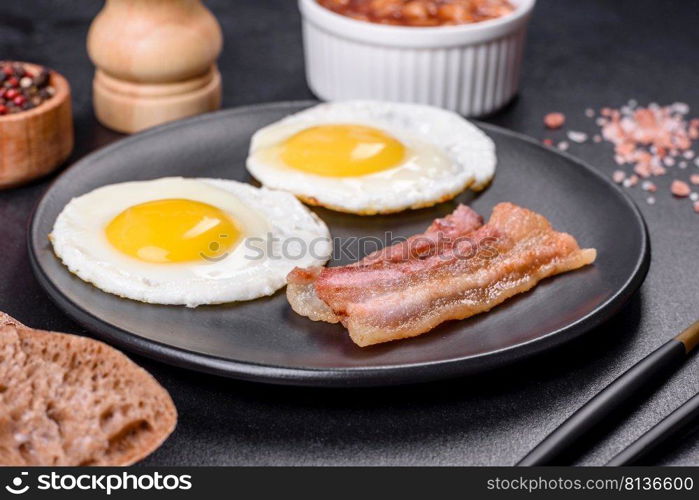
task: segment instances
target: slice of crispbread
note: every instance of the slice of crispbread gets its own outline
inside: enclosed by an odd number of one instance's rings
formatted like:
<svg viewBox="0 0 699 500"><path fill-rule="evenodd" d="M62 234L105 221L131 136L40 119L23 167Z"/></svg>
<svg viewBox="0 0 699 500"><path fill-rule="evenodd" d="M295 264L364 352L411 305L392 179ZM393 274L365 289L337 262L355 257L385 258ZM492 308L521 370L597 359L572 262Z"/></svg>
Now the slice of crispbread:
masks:
<svg viewBox="0 0 699 500"><path fill-rule="evenodd" d="M176 409L167 391L149 374L118 351L102 343L89 338L28 328L0 311L0 465L97 465L104 466L129 465L145 457L159 447L175 428L177 417Z"/></svg>

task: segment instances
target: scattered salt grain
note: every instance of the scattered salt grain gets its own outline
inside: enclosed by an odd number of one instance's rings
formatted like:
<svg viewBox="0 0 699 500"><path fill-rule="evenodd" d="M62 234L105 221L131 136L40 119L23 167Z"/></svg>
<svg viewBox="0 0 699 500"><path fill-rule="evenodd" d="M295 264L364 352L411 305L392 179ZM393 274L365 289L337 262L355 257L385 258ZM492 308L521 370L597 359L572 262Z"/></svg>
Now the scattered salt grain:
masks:
<svg viewBox="0 0 699 500"><path fill-rule="evenodd" d="M626 177L626 173L624 171L620 170L615 170L612 176L613 181L618 184L622 183Z"/></svg>
<svg viewBox="0 0 699 500"><path fill-rule="evenodd" d="M547 128L552 129L557 129L563 126L565 122L565 114L558 112L552 112L545 115L544 119L544 123Z"/></svg>
<svg viewBox="0 0 699 500"><path fill-rule="evenodd" d="M587 108L585 111L585 116L588 116L586 117L591 118L595 116L595 111L591 108Z"/></svg>
<svg viewBox="0 0 699 500"><path fill-rule="evenodd" d="M623 183L624 187L632 187L636 185L639 181L639 179L636 175L632 175L624 180Z"/></svg>
<svg viewBox="0 0 699 500"><path fill-rule="evenodd" d="M651 196L649 196L646 200L649 205L654 205L656 201L655 197Z"/></svg>
<svg viewBox="0 0 699 500"><path fill-rule="evenodd" d="M656 192L657 190L657 186L653 183L649 181L644 181L641 186L644 191L652 192Z"/></svg>
<svg viewBox="0 0 699 500"><path fill-rule="evenodd" d="M593 137L593 142L598 143L599 143L603 140L602 139L601 135L597 134L596 133ZM699 167L699 164L698 165Z"/></svg>
<svg viewBox="0 0 699 500"><path fill-rule="evenodd" d="M686 169L688 165L689 164L685 161L680 161L679 164L678 163L680 169Z"/></svg>
<svg viewBox="0 0 699 500"><path fill-rule="evenodd" d="M691 188L686 182L678 180L674 180L671 185L671 191L674 196L683 198L689 196L691 192Z"/></svg>
<svg viewBox="0 0 699 500"><path fill-rule="evenodd" d="M689 106L684 103L676 103L670 106L662 106L652 103L646 107L636 107L637 103L631 103L618 109L604 108L599 113L607 119L595 121L601 128L601 137L615 145L615 160L617 164L632 164L637 174L646 177L650 175L662 175L666 173L665 169L673 166L677 163L675 156L681 156L688 160L695 157L691 150L692 140L690 132L693 121L686 122L685 116L689 111ZM699 120L695 127L699 134Z"/></svg>
<svg viewBox="0 0 699 500"><path fill-rule="evenodd" d="M692 192L689 197L691 201L699 201L699 193L695 192Z"/></svg>
<svg viewBox="0 0 699 500"><path fill-rule="evenodd" d="M689 112L689 108L688 104L680 102L677 102L672 105L673 110L681 114L686 114Z"/></svg>
<svg viewBox="0 0 699 500"><path fill-rule="evenodd" d="M690 177L690 182L695 185L699 185L699 174L692 174Z"/></svg>
<svg viewBox="0 0 699 500"><path fill-rule="evenodd" d="M564 151L568 150L569 146L569 143L566 141L562 141L557 144L557 148L562 151Z"/></svg>
<svg viewBox="0 0 699 500"><path fill-rule="evenodd" d="M582 143L586 142L588 138L587 134L583 132L575 131L572 130L567 132L567 137L572 141L576 143Z"/></svg>

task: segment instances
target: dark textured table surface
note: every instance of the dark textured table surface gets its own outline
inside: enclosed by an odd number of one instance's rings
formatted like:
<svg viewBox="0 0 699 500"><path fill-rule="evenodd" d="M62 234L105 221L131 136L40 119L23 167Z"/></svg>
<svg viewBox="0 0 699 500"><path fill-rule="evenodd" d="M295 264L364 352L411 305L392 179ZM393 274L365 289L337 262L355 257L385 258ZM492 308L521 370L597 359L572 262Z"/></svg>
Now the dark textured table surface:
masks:
<svg viewBox="0 0 699 500"><path fill-rule="evenodd" d="M215 378L137 358L171 393L180 412L180 424L171 438L144 463L163 465L243 464L248 465L380 464L427 465L512 464L587 399L676 332L699 317L699 214L693 213L690 202L672 199L667 188L672 177L687 177L689 172L676 169L658 181L657 204L646 204L647 194L637 188L629 191L644 212L651 234L653 251L651 270L640 292L613 321L573 343L505 370L481 376L417 386L366 390L321 390L266 386ZM583 114L587 107L620 106L633 97L641 103L687 102L699 117L699 8L687 0L539 0L530 28L521 91L514 103L486 121L540 138L548 136L560 141L562 133L545 133L541 123L542 114L556 109L566 113L572 129L594 132L594 123ZM294 0L213 0L206 2L222 24L226 43L219 63L224 80L224 107L271 101L312 98L304 77L299 18ZM122 137L98 125L92 114L90 90L92 71L83 43L90 22L102 4L93 0L5 0L0 18L0 58L27 60L54 67L69 79L73 88L77 146L71 161ZM91 335L50 303L31 273L26 250L26 228L33 206L52 180L48 179L0 194L0 309L34 327ZM611 426L595 445L580 451L576 464L601 464L699 390L699 359L695 356L618 425ZM614 169L610 144L572 144L569 151L609 175ZM656 464L699 465L699 434L695 434L657 458Z"/></svg>

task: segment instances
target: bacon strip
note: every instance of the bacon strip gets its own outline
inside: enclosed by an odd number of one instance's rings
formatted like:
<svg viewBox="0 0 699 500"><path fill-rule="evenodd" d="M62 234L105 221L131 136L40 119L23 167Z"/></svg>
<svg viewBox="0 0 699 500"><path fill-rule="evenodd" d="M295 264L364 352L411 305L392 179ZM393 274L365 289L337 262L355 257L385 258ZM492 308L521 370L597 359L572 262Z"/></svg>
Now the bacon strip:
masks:
<svg viewBox="0 0 699 500"><path fill-rule="evenodd" d="M596 259L595 249L581 249L571 235L554 231L544 216L509 203L503 203L496 206L488 224L449 240L435 251L418 254L403 260L392 259L393 251L388 251L379 259L375 257L351 266L292 271L288 279L287 298L296 312L315 320L343 323L356 345L363 346L420 335L434 328L444 321L462 319L487 311L511 297L531 289L542 279L590 264Z"/></svg>
<svg viewBox="0 0 699 500"><path fill-rule="evenodd" d="M403 241L374 252L357 262L348 266L332 268L317 267L305 269L296 268L288 275L287 297L294 311L315 321L323 321L336 324L340 319L327 304L318 297L315 287L315 283L322 273L340 273L346 268L358 269L382 267L381 262L405 262L426 257L446 248L459 238L482 226L483 220L479 214L465 205L459 205L453 213L434 221L423 234L415 235ZM380 275L374 275L373 283L381 281ZM368 280L363 286L372 286Z"/></svg>
<svg viewBox="0 0 699 500"><path fill-rule="evenodd" d="M421 258L445 249L460 237L465 235L483 225L483 218L472 209L464 205L459 205L454 212L443 218L434 220L425 233L412 236L406 240L372 253L353 265L364 265L373 264L381 261L398 262L410 259Z"/></svg>

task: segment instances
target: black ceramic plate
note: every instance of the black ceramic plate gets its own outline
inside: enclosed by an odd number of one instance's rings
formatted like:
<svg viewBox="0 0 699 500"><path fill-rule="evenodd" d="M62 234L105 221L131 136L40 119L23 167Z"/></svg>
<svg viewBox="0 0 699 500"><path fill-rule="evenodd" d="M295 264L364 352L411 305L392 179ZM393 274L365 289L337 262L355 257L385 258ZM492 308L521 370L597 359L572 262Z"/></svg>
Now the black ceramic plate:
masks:
<svg viewBox="0 0 699 500"><path fill-rule="evenodd" d="M418 338L366 348L355 347L341 326L313 322L297 315L289 308L283 290L270 297L247 302L196 308L148 305L106 294L70 274L52 253L47 237L59 212L70 199L106 184L171 176L216 177L252 182L244 167L249 140L255 130L314 103L305 102L264 105L224 111L163 126L121 141L84 158L58 178L40 202L32 219L29 246L34 271L47 292L67 313L109 343L170 364L242 379L274 383L325 386L383 385L424 381L478 372L548 348L586 332L612 316L641 284L649 266L649 244L645 225L637 208L616 186L579 161L545 148L530 139L491 126L480 125L496 143L498 159L497 175L492 185L480 195L465 193L455 200L432 208L386 216L360 217L316 209L335 237L375 236L383 239L386 231L402 237L423 231L433 219L453 211L456 202L466 202L487 217L495 204L507 200L545 214L557 229L572 233L583 246L599 249L596 265L547 280L530 292L513 299L490 312L468 320L448 323Z"/></svg>

